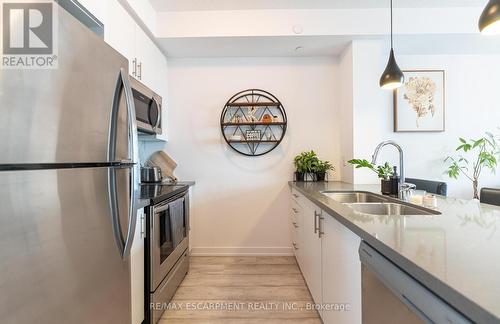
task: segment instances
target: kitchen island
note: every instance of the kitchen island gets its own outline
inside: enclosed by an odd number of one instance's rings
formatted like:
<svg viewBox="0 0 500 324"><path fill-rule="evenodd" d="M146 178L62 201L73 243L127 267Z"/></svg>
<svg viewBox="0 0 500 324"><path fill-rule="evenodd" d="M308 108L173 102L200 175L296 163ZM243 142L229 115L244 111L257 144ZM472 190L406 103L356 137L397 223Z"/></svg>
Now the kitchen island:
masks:
<svg viewBox="0 0 500 324"><path fill-rule="evenodd" d="M437 196L437 209L440 215L373 215L357 212L347 206L324 195L322 191L365 191L380 194L380 185L356 185L339 182L289 182L290 187L327 213L419 282L471 320L480 323L500 323L500 234L497 228L500 224L500 207L483 204L476 201Z"/></svg>

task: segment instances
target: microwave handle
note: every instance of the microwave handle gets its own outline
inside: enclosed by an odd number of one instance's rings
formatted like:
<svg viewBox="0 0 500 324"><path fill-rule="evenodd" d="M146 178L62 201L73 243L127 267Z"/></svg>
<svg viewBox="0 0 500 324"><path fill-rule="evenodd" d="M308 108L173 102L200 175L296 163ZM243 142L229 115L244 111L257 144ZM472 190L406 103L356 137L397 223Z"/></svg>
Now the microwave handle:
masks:
<svg viewBox="0 0 500 324"><path fill-rule="evenodd" d="M160 125L162 117L161 114L161 106L156 97L154 95L152 99L153 99L156 105L157 113L158 118L157 119L155 125L154 124L153 129L157 129Z"/></svg>

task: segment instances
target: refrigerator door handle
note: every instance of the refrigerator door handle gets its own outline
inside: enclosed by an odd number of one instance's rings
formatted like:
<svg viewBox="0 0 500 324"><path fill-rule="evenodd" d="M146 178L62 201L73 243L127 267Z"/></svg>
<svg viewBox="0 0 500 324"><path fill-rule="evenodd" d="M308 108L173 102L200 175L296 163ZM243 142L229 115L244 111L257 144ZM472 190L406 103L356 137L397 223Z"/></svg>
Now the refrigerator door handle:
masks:
<svg viewBox="0 0 500 324"><path fill-rule="evenodd" d="M108 191L112 221L114 238L123 259L125 259L129 256L132 243L135 233L137 217L137 197L139 189L139 164L138 139L135 110L132 90L129 83L127 72L122 68L120 71L114 97L109 129L108 146L108 161L116 161L117 127L118 116L121 92L124 91L127 114L128 159L120 162L130 164L130 182L129 186L130 190L129 197L130 203L128 207L128 222L126 238L122 235L118 206L118 195L116 183L116 169L108 168Z"/></svg>
<svg viewBox="0 0 500 324"><path fill-rule="evenodd" d="M121 229L118 207L118 203L116 183L116 169L112 168L108 168L107 177L108 175L108 196L114 239L120 254L123 258L123 255L125 244ZM114 162L116 158L117 128L118 113L119 109L121 93L123 88L122 75L120 70L113 99L110 121L108 137L107 158L108 162Z"/></svg>
<svg viewBox="0 0 500 324"><path fill-rule="evenodd" d="M138 135L134 101L131 85L130 85L127 72L122 68L120 72L122 82L125 95L125 100L127 108L128 134L128 154L133 166L129 169L131 170L130 181L130 203L128 213L129 213L128 217L129 221L124 248L122 256L124 259L129 256L136 228L137 216L137 198L139 190L139 165Z"/></svg>
<svg viewBox="0 0 500 324"><path fill-rule="evenodd" d="M116 185L116 168L108 168L108 197L110 206L112 225L113 233L115 242L118 248L120 256L123 257L123 253L125 245L124 239L122 234L121 227L118 214L118 203Z"/></svg>

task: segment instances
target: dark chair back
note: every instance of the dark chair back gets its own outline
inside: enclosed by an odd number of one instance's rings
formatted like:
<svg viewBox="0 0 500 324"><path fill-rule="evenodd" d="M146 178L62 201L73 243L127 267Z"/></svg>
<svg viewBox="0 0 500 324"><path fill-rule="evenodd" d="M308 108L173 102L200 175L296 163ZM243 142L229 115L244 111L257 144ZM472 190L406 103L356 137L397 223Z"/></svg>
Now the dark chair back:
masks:
<svg viewBox="0 0 500 324"><path fill-rule="evenodd" d="M424 190L429 193L432 193L444 196L448 195L447 194L447 183L445 182L434 181L419 179L411 178L407 178L404 180L408 183L411 183L416 185L416 189L419 190Z"/></svg>
<svg viewBox="0 0 500 324"><path fill-rule="evenodd" d="M490 188L482 188L480 192L480 202L493 205L500 206L500 189Z"/></svg>

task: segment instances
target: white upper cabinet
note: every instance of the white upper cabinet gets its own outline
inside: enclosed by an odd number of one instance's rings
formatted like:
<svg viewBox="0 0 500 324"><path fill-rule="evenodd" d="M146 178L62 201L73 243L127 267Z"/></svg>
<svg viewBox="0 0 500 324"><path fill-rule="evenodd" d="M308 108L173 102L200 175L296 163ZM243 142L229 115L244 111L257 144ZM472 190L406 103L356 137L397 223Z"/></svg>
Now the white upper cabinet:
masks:
<svg viewBox="0 0 500 324"><path fill-rule="evenodd" d="M167 135L167 59L161 50L157 47L155 43L131 15L120 1L114 0L112 1L106 1L105 31L104 36L105 41L128 59L129 63L129 74L161 96L163 100L162 105L162 134L140 137L146 140L158 140L167 141ZM124 4L134 10L139 10L135 14L136 18L152 20L151 15L151 10L145 10L146 14L140 14L141 3L148 8L149 4L146 0L133 0ZM93 2L96 0L88 0L87 1Z"/></svg>
<svg viewBox="0 0 500 324"><path fill-rule="evenodd" d="M118 1L107 1L107 11L106 22L104 28L104 37L105 41L129 60L129 74L133 74L136 68L136 65L134 60L136 56L136 47L135 43L136 25L135 21L133 19Z"/></svg>
<svg viewBox="0 0 500 324"><path fill-rule="evenodd" d="M106 15L106 2L108 1L96 0L79 0L78 2L84 7L94 16L103 23L105 23Z"/></svg>
<svg viewBox="0 0 500 324"><path fill-rule="evenodd" d="M127 3L143 23L151 32L155 33L157 27L156 12L148 0L120 0Z"/></svg>

